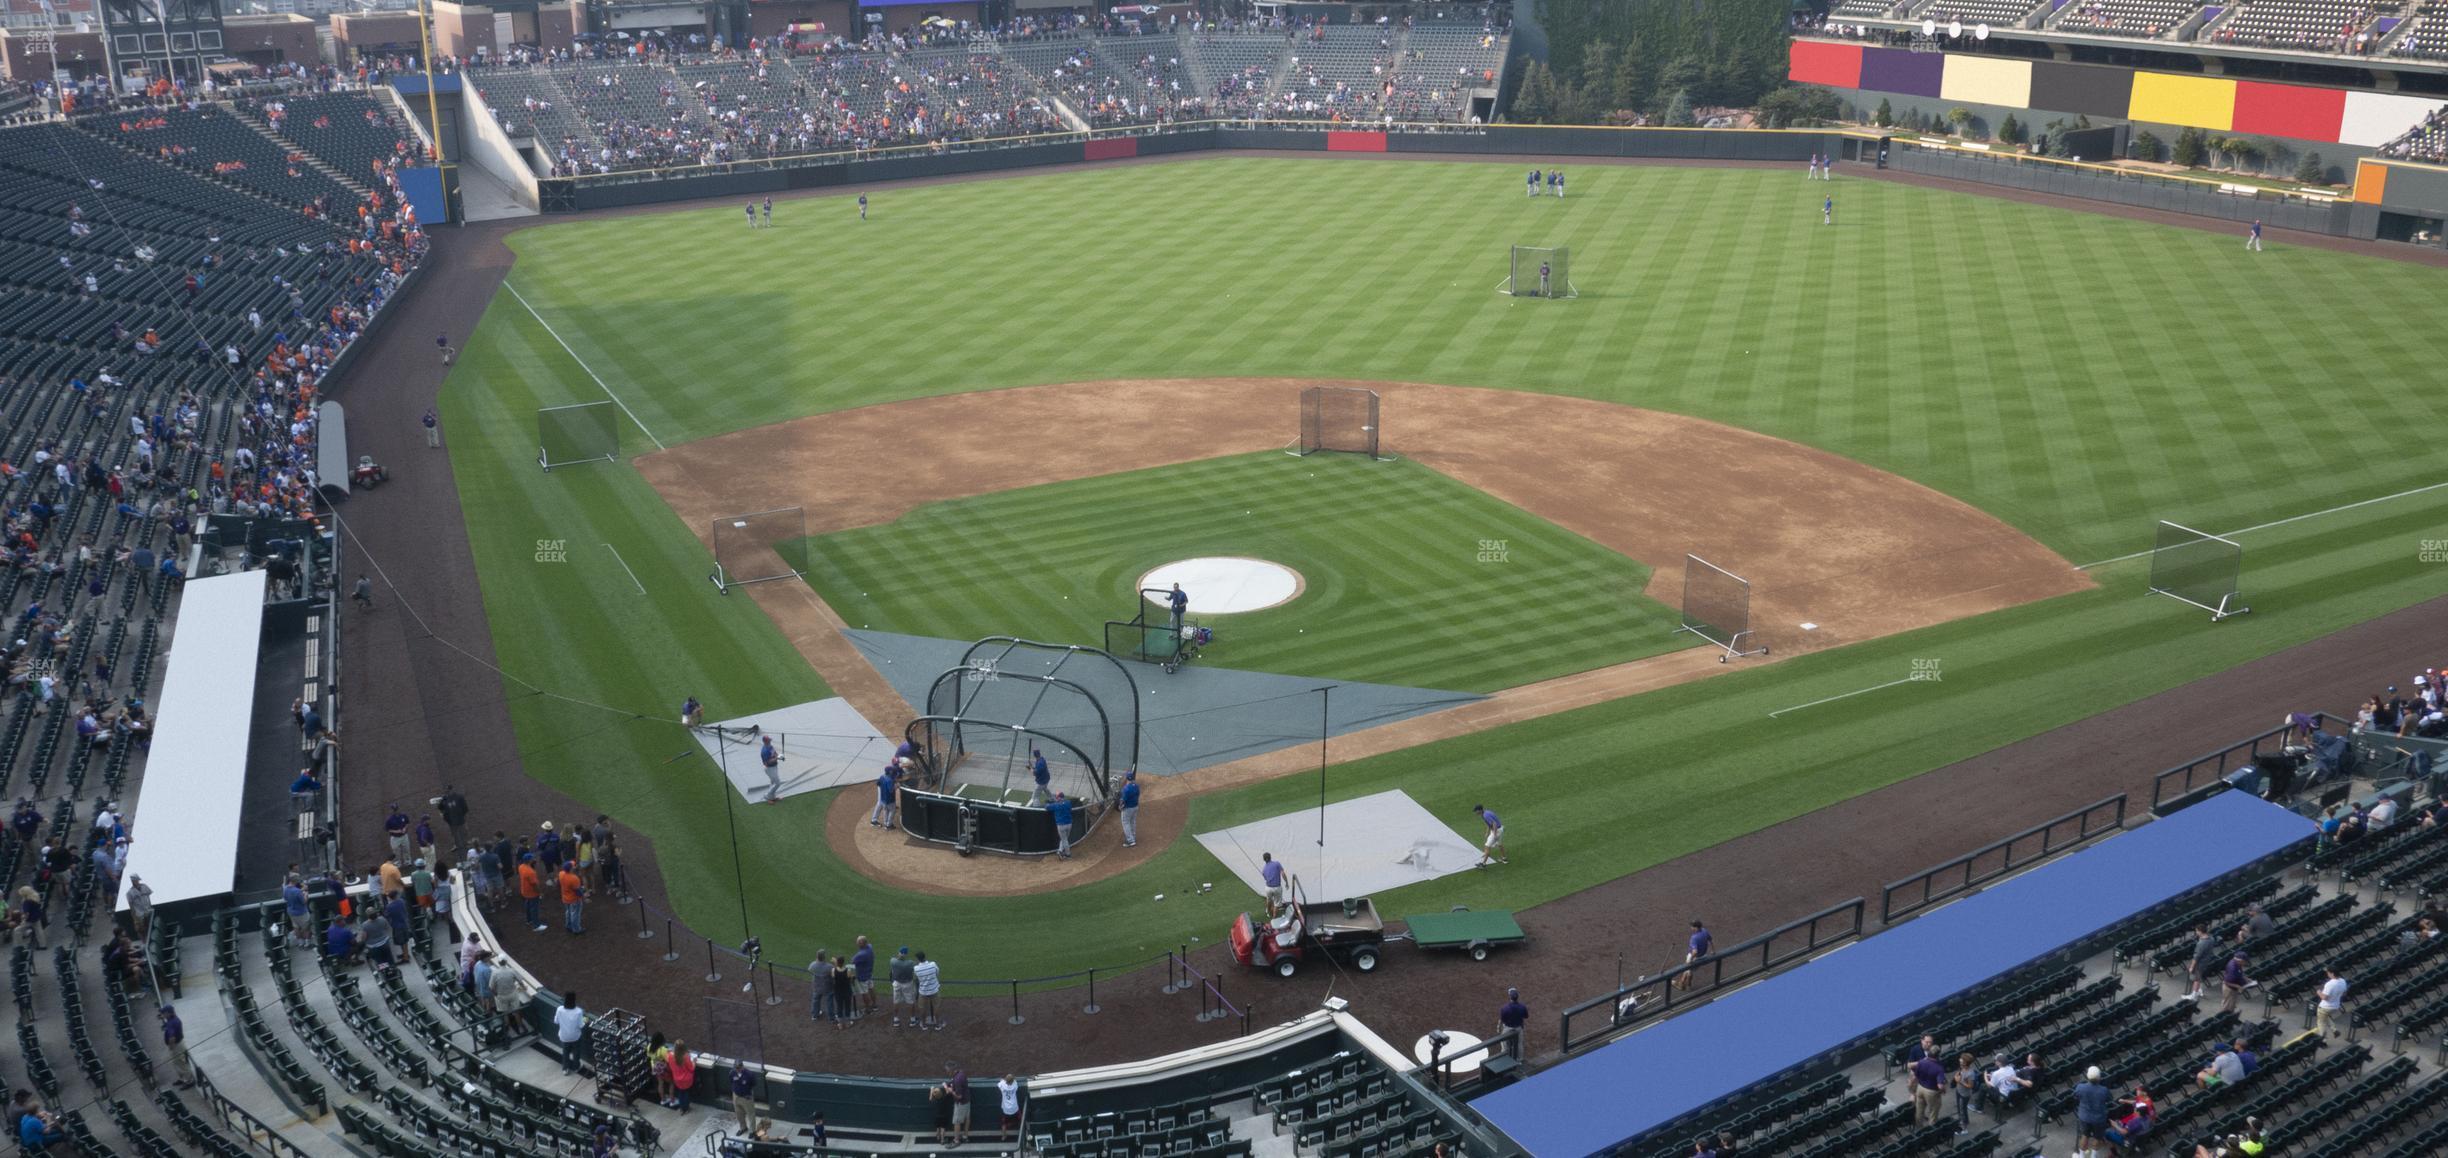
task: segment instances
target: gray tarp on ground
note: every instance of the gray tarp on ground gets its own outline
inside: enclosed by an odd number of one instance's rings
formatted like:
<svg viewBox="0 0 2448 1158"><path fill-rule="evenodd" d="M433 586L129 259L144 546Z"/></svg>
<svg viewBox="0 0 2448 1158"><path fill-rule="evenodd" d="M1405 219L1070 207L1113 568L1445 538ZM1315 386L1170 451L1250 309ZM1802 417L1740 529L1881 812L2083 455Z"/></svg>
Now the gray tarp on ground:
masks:
<svg viewBox="0 0 2448 1158"><path fill-rule="evenodd" d="M1477 694L1234 670L1194 662L1169 675L1154 665L1124 660L1139 695L1141 727L1139 770L1153 774L1173 774L1319 740L1321 721L1319 687L1332 686L1327 734L1339 735L1483 699ZM853 629L844 632L909 703L922 707L937 676L961 663L972 642ZM1084 709L1074 698L1048 696L1036 702L1038 714L1031 720L1000 720L1059 732L1079 727ZM1106 674L1086 675L1090 657L1074 657L1055 675L1079 680L1099 694L1119 683ZM1022 652L1001 658L1003 672L1018 675L1046 673L1051 656ZM874 720L876 726L897 739L908 720ZM1117 763L1122 762L1122 739L1116 736ZM1107 704L1107 715L1119 721L1124 717Z"/></svg>

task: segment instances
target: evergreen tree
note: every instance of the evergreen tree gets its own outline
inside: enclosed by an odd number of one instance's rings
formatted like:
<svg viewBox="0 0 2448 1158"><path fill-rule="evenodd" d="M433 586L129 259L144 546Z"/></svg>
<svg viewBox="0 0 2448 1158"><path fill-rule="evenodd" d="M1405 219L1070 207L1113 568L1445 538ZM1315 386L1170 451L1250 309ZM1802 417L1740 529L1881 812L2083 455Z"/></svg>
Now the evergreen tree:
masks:
<svg viewBox="0 0 2448 1158"><path fill-rule="evenodd" d="M1894 116L1890 101L1886 98L1882 97L1872 118L1872 124L1881 127L1891 127L1894 123Z"/></svg>
<svg viewBox="0 0 2448 1158"><path fill-rule="evenodd" d="M1582 123L1597 123L1604 120L1605 114L1620 106L1614 104L1617 93L1615 74L1621 58L1612 43L1601 40L1592 43L1585 53L1579 82L1575 89L1581 115L1572 119Z"/></svg>
<svg viewBox="0 0 2448 1158"><path fill-rule="evenodd" d="M1998 128L1996 136L2002 142L2019 145L2025 142L2027 136L2026 129L2011 113L2007 113L2003 118Z"/></svg>
<svg viewBox="0 0 2448 1158"><path fill-rule="evenodd" d="M1609 102L1613 109L1628 111L1638 110L1646 107L1649 100L1640 48L1637 43L1629 43L1622 46L1612 73L1614 89Z"/></svg>
<svg viewBox="0 0 2448 1158"><path fill-rule="evenodd" d="M1532 60L1526 63L1521 85L1511 107L1512 120L1529 123L1543 123L1553 114L1556 102L1553 79L1548 66L1543 62Z"/></svg>
<svg viewBox="0 0 2448 1158"><path fill-rule="evenodd" d="M1663 118L1664 124L1670 127L1686 127L1693 126L1697 123L1690 97L1687 90L1677 90L1668 103Z"/></svg>
<svg viewBox="0 0 2448 1158"><path fill-rule="evenodd" d="M2173 148L2173 160L2175 164L2190 168L2200 168L2206 160L2208 151L2203 134L2198 128L2186 127L2180 131Z"/></svg>
<svg viewBox="0 0 2448 1158"><path fill-rule="evenodd" d="M2302 158L2294 174L2296 181L2308 184L2326 184L2326 169L2318 152L2307 152Z"/></svg>

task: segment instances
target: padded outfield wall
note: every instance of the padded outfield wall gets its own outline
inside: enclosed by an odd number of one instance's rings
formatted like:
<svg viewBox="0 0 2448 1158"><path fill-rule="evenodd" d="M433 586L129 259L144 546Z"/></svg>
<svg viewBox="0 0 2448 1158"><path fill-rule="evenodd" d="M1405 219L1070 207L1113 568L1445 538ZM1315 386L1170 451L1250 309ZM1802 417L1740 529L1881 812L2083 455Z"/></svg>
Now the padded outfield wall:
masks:
<svg viewBox="0 0 2448 1158"><path fill-rule="evenodd" d="M2351 179L2353 162L2412 126L2448 100L2399 94L1961 53L1919 53L1852 42L1796 39L1789 50L1789 79L1836 89L1841 97L1868 110L1885 98L1899 114L1912 109L1939 116L1956 107L1967 107L1993 127L2007 111L2037 126L2060 117L2129 122L2168 141L2186 127L2217 133L2239 133L2283 139L2300 152L2319 151L2340 179Z"/></svg>

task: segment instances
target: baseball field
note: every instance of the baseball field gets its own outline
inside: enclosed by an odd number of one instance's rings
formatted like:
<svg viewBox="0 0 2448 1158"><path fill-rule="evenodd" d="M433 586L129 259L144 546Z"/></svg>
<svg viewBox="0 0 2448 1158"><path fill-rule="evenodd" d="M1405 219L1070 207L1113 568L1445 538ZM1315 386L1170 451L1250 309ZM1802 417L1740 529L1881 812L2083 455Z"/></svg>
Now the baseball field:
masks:
<svg viewBox="0 0 2448 1158"><path fill-rule="evenodd" d="M1336 764L1326 782L1336 799L1400 788L1463 832L1482 801L1505 812L1514 862L1379 898L1397 909L1535 905L2443 593L2448 452L2407 425L2436 341L2448 289L2432 270L2283 244L2246 254L2239 237L1866 179L1804 185L1798 168L1578 167L1567 200L1525 198L1512 165L1229 157L874 191L864 223L847 197L779 203L771 229L746 229L733 205L544 226L515 235L516 266L446 383L442 414L526 772L648 834L680 915L718 942L742 935L730 839L736 821L748 924L778 960L798 960L857 931L927 947L952 976L1026 976L1129 961L1220 932L1249 895L1183 893L1224 870L1189 839L1062 886L985 898L880 879L825 839L831 792L741 810L675 718L692 693L724 720L852 690L823 652L830 623L954 639L1008 633L1074 641L1127 608L1144 569L1186 555L1260 555L1299 570L1309 587L1280 609L1221 619L1212 663L1258 671L1500 694L1590 672L1705 665L1630 694ZM1749 555L1775 657L1706 665L1671 629L1684 541ZM2145 591L2156 520L2235 535L2252 614L2224 622ZM809 581L715 594L704 514L807 507ZM1276 454L1298 427L1290 393L1305 381L1386 383L1385 462ZM538 471L535 409L611 397L624 411L621 461ZM1315 776L1235 781L1195 795L1178 830L1205 831L1315 805ZM1495 294L1510 244L1571 246L1575 301L1535 302Z"/></svg>

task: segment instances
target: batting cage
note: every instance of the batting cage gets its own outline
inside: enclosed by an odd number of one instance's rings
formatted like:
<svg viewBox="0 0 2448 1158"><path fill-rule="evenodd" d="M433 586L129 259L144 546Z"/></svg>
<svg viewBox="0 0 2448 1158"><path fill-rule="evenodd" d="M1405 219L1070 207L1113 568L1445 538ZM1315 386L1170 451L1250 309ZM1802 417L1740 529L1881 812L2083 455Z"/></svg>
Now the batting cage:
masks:
<svg viewBox="0 0 2448 1158"><path fill-rule="evenodd" d="M538 409L539 466L547 472L560 465L616 459L618 451L618 414L609 400Z"/></svg>
<svg viewBox="0 0 2448 1158"><path fill-rule="evenodd" d="M1137 686L1120 660L1097 648L996 637L973 644L960 665L943 671L929 687L924 713L905 729L928 775L902 794L901 827L918 838L956 845L964 853L977 848L1030 855L1055 852L1059 843L1045 806L1057 792L1074 802L1073 843L1083 839L1104 813L1124 774L1137 766L1140 729ZM1041 758L1049 779L1041 791L1033 771Z"/></svg>
<svg viewBox="0 0 2448 1158"><path fill-rule="evenodd" d="M807 534L803 507L790 507L714 519L711 540L715 564L710 580L723 595L735 586L802 577L806 569Z"/></svg>
<svg viewBox="0 0 2448 1158"><path fill-rule="evenodd" d="M1573 298L1578 296L1570 277L1569 247L1536 247L1515 245L1511 247L1508 277L1498 286L1499 292L1518 297Z"/></svg>
<svg viewBox="0 0 2448 1158"><path fill-rule="evenodd" d="M2251 610L2241 602L2240 583L2243 549L2236 541L2161 520L2158 524L2151 557L2150 590L2210 612L2213 622Z"/></svg>
<svg viewBox="0 0 2448 1158"><path fill-rule="evenodd" d="M1139 590L1133 615L1129 620L1107 620L1104 625L1104 651L1115 656L1163 666L1170 670L1177 667L1185 652L1185 630L1195 630L1175 623L1172 616L1169 589L1144 588Z"/></svg>
<svg viewBox="0 0 2448 1158"><path fill-rule="evenodd" d="M1302 456L1325 451L1353 453L1378 458L1380 449L1380 396L1374 391L1353 387L1315 386L1301 391L1301 429L1297 455Z"/></svg>
<svg viewBox="0 0 2448 1158"><path fill-rule="evenodd" d="M1723 650L1719 663L1741 656L1769 654L1767 645L1755 645L1750 620L1751 583L1738 575L1687 552L1680 629L1696 634Z"/></svg>

